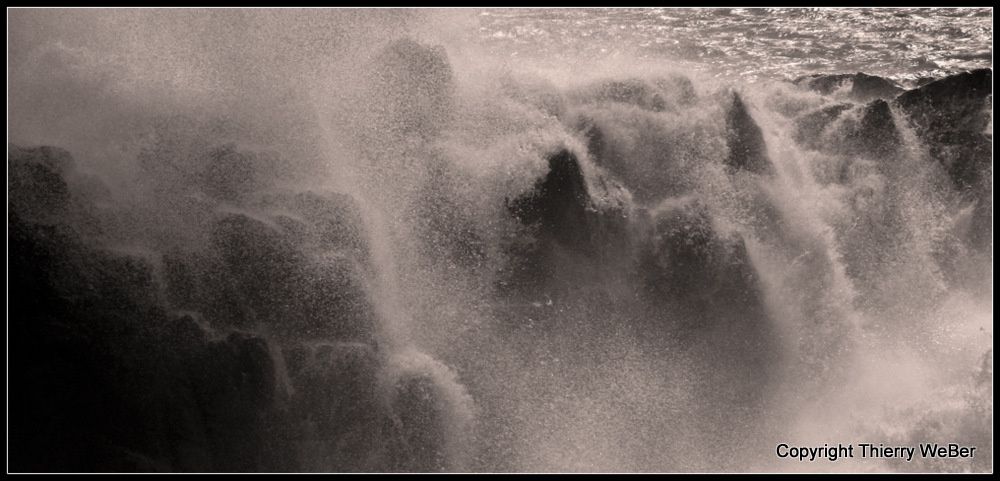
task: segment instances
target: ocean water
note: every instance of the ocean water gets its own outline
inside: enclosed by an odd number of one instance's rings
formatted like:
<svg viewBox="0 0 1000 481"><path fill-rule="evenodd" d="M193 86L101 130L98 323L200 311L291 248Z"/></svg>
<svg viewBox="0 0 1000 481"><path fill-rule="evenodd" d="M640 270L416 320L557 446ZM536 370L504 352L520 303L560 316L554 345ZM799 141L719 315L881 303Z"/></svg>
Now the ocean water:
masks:
<svg viewBox="0 0 1000 481"><path fill-rule="evenodd" d="M666 8L596 9L520 9L486 10L478 13L482 40L497 55L524 56L566 56L624 57L663 60L719 76L738 77L746 80L791 78L816 73L861 71L902 81L913 81L992 65L992 10L988 8Z"/></svg>
<svg viewBox="0 0 1000 481"><path fill-rule="evenodd" d="M584 9L470 10L262 9L18 9L8 12L8 197L11 466L14 471L615 472L988 472L992 470L992 80L992 59L992 9ZM933 442L977 446L976 458L801 461L777 457L776 445L817 446L866 442L896 446ZM885 78L799 81L801 75L857 72Z"/></svg>

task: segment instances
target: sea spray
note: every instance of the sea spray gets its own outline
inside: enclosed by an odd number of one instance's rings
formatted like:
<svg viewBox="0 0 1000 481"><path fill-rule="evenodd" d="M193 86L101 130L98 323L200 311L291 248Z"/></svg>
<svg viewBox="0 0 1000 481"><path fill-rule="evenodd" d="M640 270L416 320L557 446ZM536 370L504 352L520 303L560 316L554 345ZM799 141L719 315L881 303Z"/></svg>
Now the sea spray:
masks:
<svg viewBox="0 0 1000 481"><path fill-rule="evenodd" d="M12 388L25 395L12 401L12 465L25 470L331 471L691 471L794 469L772 455L775 443L822 445L831 436L908 443L928 434L980 448L961 464L840 464L822 469L989 471L992 396L981 372L991 371L990 186L988 70L957 75L927 87L857 76L749 82L622 50L609 57L584 55L549 33L559 15L531 17L540 26L480 43L466 30L487 16L417 12L88 12L70 21L62 12L13 12L12 127L8 152L12 298ZM520 36L547 47L523 58L489 48ZM858 79L893 88L866 91ZM598 12L579 12L581 27Z"/></svg>

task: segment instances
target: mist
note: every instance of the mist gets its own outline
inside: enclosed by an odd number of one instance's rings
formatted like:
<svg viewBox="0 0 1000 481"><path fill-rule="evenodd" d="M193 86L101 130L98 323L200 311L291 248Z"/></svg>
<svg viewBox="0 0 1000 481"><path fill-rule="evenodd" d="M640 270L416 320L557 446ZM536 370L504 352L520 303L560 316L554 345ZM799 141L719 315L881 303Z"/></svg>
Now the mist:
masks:
<svg viewBox="0 0 1000 481"><path fill-rule="evenodd" d="M600 56L585 48L550 49L561 24L542 19L529 32L546 31L533 56L482 40L485 18L503 11L412 9L16 9L8 11L8 304L11 469L16 471L297 472L555 472L992 471L992 68L960 69L918 83L839 70L791 78L746 79L603 39L615 54ZM806 465L774 457L774 445L952 442L979 447L971 459L855 460Z"/></svg>

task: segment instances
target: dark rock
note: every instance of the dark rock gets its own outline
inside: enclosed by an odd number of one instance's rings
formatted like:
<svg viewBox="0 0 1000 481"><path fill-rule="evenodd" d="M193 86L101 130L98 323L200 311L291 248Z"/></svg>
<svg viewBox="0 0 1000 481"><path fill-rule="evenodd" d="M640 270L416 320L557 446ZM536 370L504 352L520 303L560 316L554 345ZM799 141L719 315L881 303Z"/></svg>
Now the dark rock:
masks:
<svg viewBox="0 0 1000 481"><path fill-rule="evenodd" d="M309 238L311 234L309 225L304 221L294 216L282 214L274 214L267 219L291 238L296 240L296 245L301 245L301 240Z"/></svg>
<svg viewBox="0 0 1000 481"><path fill-rule="evenodd" d="M992 109L988 102L992 92L992 70L981 69L947 77L901 94L896 100L897 105L906 113L921 140L930 148L931 154L946 170L957 189L979 197L989 188L987 171L992 165L991 131L987 134Z"/></svg>
<svg viewBox="0 0 1000 481"><path fill-rule="evenodd" d="M359 266L349 257L328 256L322 257L310 255L302 250L288 233L266 223L243 215L231 214L219 221L213 232L213 244L227 275L233 279L235 289L226 290L222 300L241 299L249 309L250 325L263 322L283 336L348 340L369 340L373 334L374 314L363 287Z"/></svg>
<svg viewBox="0 0 1000 481"><path fill-rule="evenodd" d="M162 259L165 300L171 309L178 311L200 312L218 326L225 327L251 328L253 317L249 307L243 300L240 286L230 274L222 259L214 253L190 252L174 249L165 253Z"/></svg>
<svg viewBox="0 0 1000 481"><path fill-rule="evenodd" d="M8 144L8 150L9 162L21 165L26 164L38 164L43 166L55 173L61 175L65 174L75 167L75 162L71 155L68 151L57 147L45 146L41 146L30 148L24 148L12 144Z"/></svg>
<svg viewBox="0 0 1000 481"><path fill-rule="evenodd" d="M896 127L888 101L878 99L865 106L860 122L855 130L848 134L852 150L877 158L882 158L894 155L900 147L902 143L901 135Z"/></svg>
<svg viewBox="0 0 1000 481"><path fill-rule="evenodd" d="M877 99L890 100L903 91L902 87L890 80L881 77L869 75L860 72L853 74L816 74L795 79L794 83L808 88L824 95L829 95L847 83L851 83L851 88L847 95L850 99L861 102L867 102Z"/></svg>
<svg viewBox="0 0 1000 481"><path fill-rule="evenodd" d="M587 142L587 150L591 157L597 162L603 165L614 162L608 162L608 157L613 157L613 153L607 151L607 144L604 133L595 119L587 116L580 116L577 120L575 128L582 133Z"/></svg>
<svg viewBox="0 0 1000 481"><path fill-rule="evenodd" d="M168 323L161 338L149 340L163 356L164 373L158 378L146 381L156 387L157 402L149 408L165 422L158 437L172 468L177 471L240 472L281 471L297 469L292 451L286 407L287 393L280 379L278 365L266 340L253 334L233 332L220 339L210 340L206 331L189 316L182 316Z"/></svg>
<svg viewBox="0 0 1000 481"><path fill-rule="evenodd" d="M657 86L667 100L678 106L688 106L694 103L697 99L697 93L691 80L686 76L679 74L675 74L654 79L653 84Z"/></svg>
<svg viewBox="0 0 1000 481"><path fill-rule="evenodd" d="M959 191L966 192L976 196L981 195L989 188L990 177L989 173L992 166L992 143L990 138L983 133L966 131L948 131L939 133L932 138L928 140L930 153L944 168L955 186Z"/></svg>
<svg viewBox="0 0 1000 481"><path fill-rule="evenodd" d="M622 81L610 81L591 86L579 93L581 104L566 121L568 126L580 132L586 140L590 159L610 172L627 186L637 199L644 202L658 199L668 195L677 195L689 188L684 162L678 162L677 158L685 158L687 144L682 144L673 139L660 118L649 112L675 111L692 104L697 97L690 79L679 74L648 80L633 79ZM625 114L609 104L623 104L635 106L644 111Z"/></svg>
<svg viewBox="0 0 1000 481"><path fill-rule="evenodd" d="M68 303L75 304L89 315L101 312L113 312L117 315L137 315L159 309L157 292L150 262L143 258L120 255L96 249L88 244L71 228L61 225L35 224L24 220L18 216L12 216L11 221L12 240L16 240L24 258L32 260L33 264L22 272L31 277L31 283ZM98 315L90 319L104 323L113 321Z"/></svg>
<svg viewBox="0 0 1000 481"><path fill-rule="evenodd" d="M165 428L160 413L165 368L159 354L161 346L153 340L159 326L167 325L167 317L158 304L150 266L143 261L90 248L66 226L32 224L13 213L9 221L11 265L10 278L12 301L9 312L9 329L12 340L10 356L11 386L17 386L18 396L11 399L11 409L19 414L11 423L12 466L25 471L104 471L118 469L161 469L170 457L162 443Z"/></svg>
<svg viewBox="0 0 1000 481"><path fill-rule="evenodd" d="M204 167L203 175L205 192L210 196L217 199L232 202L241 200L249 194L259 191L268 185L268 170L276 162L261 154L239 150L234 144L228 144L213 149L207 153L203 161Z"/></svg>
<svg viewBox="0 0 1000 481"><path fill-rule="evenodd" d="M172 308L200 312L220 326L248 329L264 326L283 339L314 339L370 341L374 333L374 310L364 288L365 266L350 251L312 252L300 235L304 225L295 219L279 216L275 224L238 214L229 214L218 221L212 231L212 248L206 252L171 251L163 256L163 272L166 283L165 292Z"/></svg>
<svg viewBox="0 0 1000 481"><path fill-rule="evenodd" d="M642 320L644 338L659 332L667 332L703 359L708 367L700 375L706 381L694 392L705 392L704 400L694 409L701 415L733 420L765 412L768 386L780 364L780 348L764 299L763 285L742 238L737 235L723 235L714 225L710 211L699 200L686 200L653 213L651 234L640 248L637 261L642 297L662 313L649 320ZM739 412L733 411L733 406L739 406Z"/></svg>
<svg viewBox="0 0 1000 481"><path fill-rule="evenodd" d="M890 104L884 100L878 99L863 106L847 104L835 104L804 115L796 121L797 128L794 134L796 141L805 147L823 152L849 155L849 159L858 156L881 160L895 156L901 148L903 140L892 113ZM846 182L848 163L843 166L838 182Z"/></svg>
<svg viewBox="0 0 1000 481"><path fill-rule="evenodd" d="M539 294L535 288L545 283L554 288L549 282L561 278L568 286L581 276L593 276L603 263L612 263L630 255L627 221L629 213L622 199L616 198L611 185L603 178L590 185L602 191L593 195L576 156L572 151L563 149L548 157L549 172L537 181L532 191L507 203L508 210L521 225L521 229L506 247L510 265L504 285L535 296Z"/></svg>
<svg viewBox="0 0 1000 481"><path fill-rule="evenodd" d="M602 238L612 235L622 227L625 213L623 205L598 206L593 200L578 159L573 152L563 149L548 158L549 170L545 177L538 180L532 192L508 204L510 211L521 223L538 226L540 235L565 247L583 252L594 252Z"/></svg>
<svg viewBox="0 0 1000 481"><path fill-rule="evenodd" d="M606 81L592 87L586 95L587 100L591 100L599 102L608 102L625 104L656 112L661 112L667 109L667 102L657 88L639 79Z"/></svg>
<svg viewBox="0 0 1000 481"><path fill-rule="evenodd" d="M50 147L39 147L27 149L8 144L8 196L10 208L26 219L45 221L50 221L64 213L69 207L71 194L65 176L73 166L73 160L67 151Z"/></svg>
<svg viewBox="0 0 1000 481"><path fill-rule="evenodd" d="M374 58L371 86L379 107L376 113L377 131L380 135L416 134L422 136L432 135L438 131L445 120L450 116L454 86L452 71L445 50L440 46L428 46L409 39L398 39L387 46Z"/></svg>
<svg viewBox="0 0 1000 481"><path fill-rule="evenodd" d="M650 112L676 111L693 103L697 98L690 80L679 74L645 81L637 79L615 82L605 82L584 90L579 100L582 104L565 120L568 126L581 133L586 140L590 159L613 174L617 180L621 180L640 201L645 202L680 194L691 187L685 171L688 167L682 159L688 158L692 147L689 143L674 138L660 117ZM641 108L643 112L624 113L608 104L627 104Z"/></svg>
<svg viewBox="0 0 1000 481"><path fill-rule="evenodd" d="M212 231L212 243L228 273L234 278L251 307L258 313L265 315L285 301L292 286L297 271L303 268L306 262L306 257L287 236L277 229L259 220L238 214L230 214L221 219Z"/></svg>
<svg viewBox="0 0 1000 481"><path fill-rule="evenodd" d="M361 211L354 199L348 195L332 192L323 193L311 191L299 192L290 200L291 208L310 224L316 233L322 245L330 248L350 251L358 255L359 260L367 258L365 253L366 237Z"/></svg>
<svg viewBox="0 0 1000 481"><path fill-rule="evenodd" d="M980 132L984 131L990 119L989 115L984 113L987 98L992 92L992 69L980 69L947 77L901 94L896 98L896 102L909 117L920 134L932 136L937 133L957 130L973 132Z"/></svg>
<svg viewBox="0 0 1000 481"><path fill-rule="evenodd" d="M729 153L725 161L726 165L735 170L744 170L759 174L765 174L771 172L772 168L770 160L767 155L767 150L761 129L750 115L744 103L738 94L734 92L732 102L726 113L726 128Z"/></svg>
<svg viewBox="0 0 1000 481"><path fill-rule="evenodd" d="M444 159L432 159L427 164L428 178L433 180L425 184L416 205L415 216L425 220L416 226L416 232L422 242L422 249L431 260L432 264L464 267L470 269L481 267L487 256L487 246L476 222L477 213L473 211L467 203L462 201L463 195L459 190L472 180L466 178Z"/></svg>
<svg viewBox="0 0 1000 481"><path fill-rule="evenodd" d="M163 334L163 338L171 346L171 350L183 352L199 350L205 348L209 341L208 333L205 330L191 315L182 315L171 320L165 327Z"/></svg>
<svg viewBox="0 0 1000 481"><path fill-rule="evenodd" d="M332 472L369 472L386 470L390 463L391 452L399 448L390 440L397 438L378 388L380 363L376 353L369 345L354 343L322 343L317 345L298 347L301 365L294 377L296 392L293 398L292 414L302 433L303 468L310 470Z"/></svg>
<svg viewBox="0 0 1000 481"><path fill-rule="evenodd" d="M683 166L676 161L676 157L682 156L685 152L678 152L678 145L665 135L653 119L639 117L623 119L614 115L605 115L600 111L578 115L573 126L585 137L590 158L626 185L638 201L645 203L655 201L669 195L678 195L692 188ZM629 132L623 136L615 136L615 132Z"/></svg>
<svg viewBox="0 0 1000 481"><path fill-rule="evenodd" d="M364 288L358 266L352 260L338 257L316 258L298 274L292 284L292 289L281 309L281 316L289 326L281 330L292 336L310 339L327 339L374 342L376 315Z"/></svg>
<svg viewBox="0 0 1000 481"><path fill-rule="evenodd" d="M253 335L233 332L224 339L210 343L200 358L190 364L194 392L205 423L205 431L211 456L213 471L236 472L270 471L289 469L289 453L280 450L288 443L275 443L274 439L281 439L280 433L282 393L279 387L276 367L266 340Z"/></svg>
<svg viewBox="0 0 1000 481"><path fill-rule="evenodd" d="M567 150L562 150L548 158L549 172L537 182L533 192L513 202L510 206L511 211L520 222L527 224L539 224L543 235L565 245L587 247L588 210L590 206L589 192L578 160L574 154Z"/></svg>
<svg viewBox="0 0 1000 481"><path fill-rule="evenodd" d="M447 414L433 379L425 375L407 375L398 381L395 387L394 411L400 421L405 450L398 456L396 469L403 472L439 472L447 469L447 454L443 448L448 435L445 429Z"/></svg>
<svg viewBox="0 0 1000 481"><path fill-rule="evenodd" d="M854 105L845 103L826 106L814 111L807 113L796 119L796 129L794 133L795 140L801 145L814 150L823 150L825 147L823 141L823 133L845 112L851 109Z"/></svg>
<svg viewBox="0 0 1000 481"><path fill-rule="evenodd" d="M719 235L712 225L711 218L706 208L698 202L692 202L663 212L653 219L654 225L651 239L640 251L640 264L645 283L654 297L662 301L679 301L698 308L709 309L711 305L735 304L742 309L752 308L759 309L761 305L760 294L756 273L749 260L743 240L736 238L726 238Z"/></svg>
<svg viewBox="0 0 1000 481"><path fill-rule="evenodd" d="M289 392L279 351L260 335L238 332L216 339L200 318L228 312L247 326L262 322L284 336L283 329L314 337L370 338L374 322L352 259L311 257L285 228L239 214L226 215L216 223L209 252L192 253L176 248L163 256L164 289L147 259L97 249L64 223L40 223L12 209L8 219L11 297L8 326L11 339L11 383L18 391L10 406L18 415L9 425L13 471L296 471L305 468L322 470L323 466L306 463L294 453L302 436L290 416ZM379 471L391 466L391 455L381 454L400 439L385 411L378 411L378 359L367 342L356 344L361 355L331 361L319 386L339 392L295 417L318 419L331 410L340 410L327 428L350 432L323 447L327 457L342 460L333 466L360 466L363 471ZM47 154L25 163L55 174L62 172L58 157ZM168 307L202 311L168 316ZM220 328L228 323L209 317L207 323ZM299 359L298 372L309 371Z"/></svg>

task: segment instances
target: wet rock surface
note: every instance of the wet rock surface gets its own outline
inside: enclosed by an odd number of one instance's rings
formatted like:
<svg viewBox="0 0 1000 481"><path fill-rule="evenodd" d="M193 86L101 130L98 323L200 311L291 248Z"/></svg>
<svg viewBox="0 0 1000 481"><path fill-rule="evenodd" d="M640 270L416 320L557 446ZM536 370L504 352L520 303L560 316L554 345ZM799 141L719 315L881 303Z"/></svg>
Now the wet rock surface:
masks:
<svg viewBox="0 0 1000 481"><path fill-rule="evenodd" d="M576 154L568 150L561 150L548 157L548 172L534 184L533 190L507 203L509 214L527 230L519 238L519 243L511 246L510 254L514 261L509 282L521 289L530 289L549 280L568 275L565 268L595 268L603 262L628 252L626 221L629 215L623 204L597 202L586 179Z"/></svg>
<svg viewBox="0 0 1000 481"><path fill-rule="evenodd" d="M987 239L992 228L992 213L984 207L985 203L992 203L992 193L992 69L980 69L943 78L902 94L894 101L908 116L921 140L929 147L931 157L940 163L959 192L976 205L970 245L979 250L988 250L993 242Z"/></svg>
<svg viewBox="0 0 1000 481"><path fill-rule="evenodd" d="M730 168L736 170L742 170L758 174L770 173L773 168L770 160L767 156L767 148L760 128L749 113L745 104L739 94L734 93L726 114L726 129L729 152L724 163Z"/></svg>
<svg viewBox="0 0 1000 481"><path fill-rule="evenodd" d="M212 246L206 250L169 249L164 256L127 254L103 248L74 228L73 219L60 215L70 204L85 202L71 186L78 179L65 177L74 164L68 152L50 148L14 149L8 163L14 172L9 218L10 296L24 300L10 306L10 334L20 342L11 345L12 382L20 387L10 406L20 414L10 425L15 471L263 472L286 471L377 471L404 457L405 437L437 439L437 418L405 422L406 434L394 425L398 410L423 398L418 391L403 390L397 395L402 407L379 409L382 360L373 340L375 318L361 284L364 260L351 257L361 246L356 215L346 200L307 193L291 197L288 203L304 221L303 230L241 214L220 214L211 232ZM246 198L226 195L226 202L242 202ZM309 230L316 242L300 237ZM316 252L325 250L334 254L325 258Z"/></svg>
<svg viewBox="0 0 1000 481"><path fill-rule="evenodd" d="M847 89L846 95L849 99L860 102L868 102L875 99L890 100L904 91L903 87L888 79L859 72L852 74L816 74L795 79L793 83L825 95L829 95L841 89Z"/></svg>

